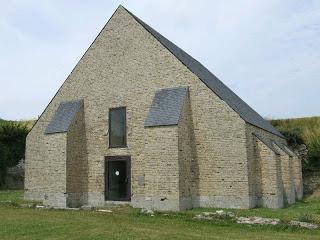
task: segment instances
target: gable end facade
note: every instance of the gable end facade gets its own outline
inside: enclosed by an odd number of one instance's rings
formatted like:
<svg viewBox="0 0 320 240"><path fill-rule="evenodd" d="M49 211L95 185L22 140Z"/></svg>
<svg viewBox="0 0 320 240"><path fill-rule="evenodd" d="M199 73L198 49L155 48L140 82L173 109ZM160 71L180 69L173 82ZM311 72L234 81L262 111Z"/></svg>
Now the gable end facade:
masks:
<svg viewBox="0 0 320 240"><path fill-rule="evenodd" d="M192 71L184 64L125 9L120 6L78 63L43 113L27 137L26 151L25 198L44 201L48 205L63 207L72 207L84 205L101 206L111 199L121 199L129 202L132 206L160 210L178 210L195 207L218 207L247 208L259 206L265 194L255 181L262 182L266 179L256 180L256 172L261 172L261 165L257 164L257 143L252 134L257 133L269 139L285 144L285 140L278 135L246 122L230 105L213 91ZM82 99L81 110L77 111L67 131L62 133L45 134L45 130L54 117L61 103L76 101ZM114 125L124 129L114 131L115 140L125 131L126 144L118 148L110 147L109 111L116 108L125 109L125 123L120 120ZM144 124L164 116L159 122L170 122L175 124ZM173 89L179 89L172 98ZM170 95L167 100L164 93ZM169 109L175 112L165 112ZM280 186L276 191L282 191Z"/></svg>

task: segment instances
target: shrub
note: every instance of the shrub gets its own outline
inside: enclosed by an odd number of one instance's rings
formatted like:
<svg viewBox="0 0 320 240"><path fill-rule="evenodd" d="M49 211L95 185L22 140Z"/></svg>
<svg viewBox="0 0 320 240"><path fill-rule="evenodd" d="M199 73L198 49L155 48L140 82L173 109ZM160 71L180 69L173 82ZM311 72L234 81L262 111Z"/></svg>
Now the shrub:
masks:
<svg viewBox="0 0 320 240"><path fill-rule="evenodd" d="M319 220L320 220L318 215L317 214L307 213L302 213L304 214L300 214L299 218L298 216L298 221L302 222L313 223L319 224Z"/></svg>
<svg viewBox="0 0 320 240"><path fill-rule="evenodd" d="M314 139L308 146L308 156L309 166L314 169L320 169L320 138L316 139Z"/></svg>
<svg viewBox="0 0 320 240"><path fill-rule="evenodd" d="M21 159L25 157L25 147L26 137L29 131L28 127L24 124L17 122L9 121L5 121L1 120L0 123L0 186L3 186L7 167L11 167L16 165L19 161Z"/></svg>
<svg viewBox="0 0 320 240"><path fill-rule="evenodd" d="M307 145L308 153L307 157L303 165L303 170L320 170L320 117L309 117L307 118L288 119L274 120L270 120L271 124L277 128L286 138L288 142L288 144L294 148L298 145L303 144Z"/></svg>
<svg viewBox="0 0 320 240"><path fill-rule="evenodd" d="M280 132L285 136L287 140L289 145L293 146L297 145L304 144L303 135L303 131L301 127L295 127L291 129L287 129L279 128Z"/></svg>

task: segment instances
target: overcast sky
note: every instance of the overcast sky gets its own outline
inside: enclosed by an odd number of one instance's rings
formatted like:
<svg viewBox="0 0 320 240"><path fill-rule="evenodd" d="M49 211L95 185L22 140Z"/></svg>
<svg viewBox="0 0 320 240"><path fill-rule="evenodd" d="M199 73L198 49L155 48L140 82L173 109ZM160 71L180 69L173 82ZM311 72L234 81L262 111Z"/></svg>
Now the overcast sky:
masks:
<svg viewBox="0 0 320 240"><path fill-rule="evenodd" d="M320 115L320 0L191 0L153 0L103 1L23 0L0 1L0 118L9 119L23 119L36 118L43 110L119 4L125 7L198 60L204 65L264 117L273 118L282 118Z"/></svg>

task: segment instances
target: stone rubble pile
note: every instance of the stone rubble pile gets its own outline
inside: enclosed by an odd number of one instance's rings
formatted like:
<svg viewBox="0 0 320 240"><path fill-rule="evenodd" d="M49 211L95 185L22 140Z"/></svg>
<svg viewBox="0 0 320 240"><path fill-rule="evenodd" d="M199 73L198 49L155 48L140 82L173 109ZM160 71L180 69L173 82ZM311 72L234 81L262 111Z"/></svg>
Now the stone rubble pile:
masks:
<svg viewBox="0 0 320 240"><path fill-rule="evenodd" d="M277 225L281 223L280 219L274 218L276 219L270 218L265 218L257 216L247 217L238 217L232 212L227 212L223 210L218 210L214 212L203 212L200 214L196 215L193 219L198 220L204 220L225 219L229 219L234 220L239 224L247 224L254 225L252 224L265 225ZM293 226L310 229L316 229L320 228L320 226L319 225L306 222L292 221L287 225Z"/></svg>
<svg viewBox="0 0 320 240"><path fill-rule="evenodd" d="M294 226L305 228L310 229L318 229L319 227L319 225L314 224L305 222L295 221L290 221L289 225Z"/></svg>
<svg viewBox="0 0 320 240"><path fill-rule="evenodd" d="M253 224L270 225L276 225L280 223L280 219L265 218L261 217L253 216L255 217L238 217L237 219L237 223L242 224Z"/></svg>
<svg viewBox="0 0 320 240"><path fill-rule="evenodd" d="M43 205L42 205L36 205L35 208L38 209L43 209L47 207Z"/></svg>
<svg viewBox="0 0 320 240"><path fill-rule="evenodd" d="M87 211L94 210L94 207L93 207L89 205L84 205L79 208L82 210L86 210Z"/></svg>
<svg viewBox="0 0 320 240"><path fill-rule="evenodd" d="M99 209L96 211L101 212L107 213L111 213L114 211L107 209Z"/></svg>
<svg viewBox="0 0 320 240"><path fill-rule="evenodd" d="M144 214L152 216L154 216L154 211L150 209L141 209L141 213Z"/></svg>
<svg viewBox="0 0 320 240"><path fill-rule="evenodd" d="M215 212L204 212L195 216L194 219L205 220L222 219L230 219L235 218L235 214L232 212L226 212L222 210L218 210Z"/></svg>

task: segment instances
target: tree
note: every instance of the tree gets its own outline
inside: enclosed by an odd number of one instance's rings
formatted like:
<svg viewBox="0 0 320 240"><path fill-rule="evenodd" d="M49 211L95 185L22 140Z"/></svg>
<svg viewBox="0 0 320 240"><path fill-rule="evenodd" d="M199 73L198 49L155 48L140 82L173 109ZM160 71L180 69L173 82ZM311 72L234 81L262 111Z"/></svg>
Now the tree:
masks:
<svg viewBox="0 0 320 240"><path fill-rule="evenodd" d="M29 131L28 127L24 124L19 123L11 121L5 121L1 120L0 123L0 186L3 186L7 167L11 167L16 165L19 161L21 159L25 157L25 147L26 137Z"/></svg>

